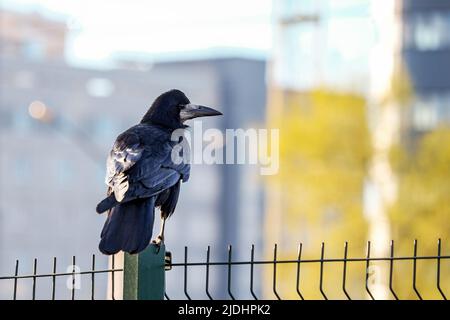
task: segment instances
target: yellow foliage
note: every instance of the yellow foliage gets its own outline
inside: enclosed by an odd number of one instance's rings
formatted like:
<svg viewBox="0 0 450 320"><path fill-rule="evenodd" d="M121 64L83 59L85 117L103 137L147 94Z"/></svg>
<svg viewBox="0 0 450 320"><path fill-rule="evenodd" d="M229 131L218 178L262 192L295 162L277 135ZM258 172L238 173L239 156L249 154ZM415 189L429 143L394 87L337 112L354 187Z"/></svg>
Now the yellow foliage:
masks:
<svg viewBox="0 0 450 320"><path fill-rule="evenodd" d="M270 179L278 179L282 188L282 197L283 239L287 239L290 244L301 241L304 243L304 257L317 258L320 253L320 242L326 242L326 254L342 257L344 241L350 241L349 255L360 256L365 252L363 246L367 228L362 212L363 186L371 151L370 140L366 118L365 100L360 96L323 90L318 90L305 94L294 92L286 93L285 112L279 123L272 124L280 129L280 174ZM305 266L305 277L301 287L311 294L306 298L319 298L317 265L310 270ZM295 279L295 267L286 267L280 270L280 287L287 286L285 297L296 297L292 289L292 279ZM327 274L327 282L340 281L342 273L331 266L326 267L332 269ZM328 290L331 296L342 297L340 286L332 285ZM282 256L286 258L296 256L295 248L283 248ZM363 280L354 281L349 277L349 286L361 284ZM350 288L361 296L363 288ZM362 268L361 275L365 275Z"/></svg>
<svg viewBox="0 0 450 320"><path fill-rule="evenodd" d="M443 254L450 252L450 248L446 248L445 244L449 244L450 236L450 128L439 128L426 134L419 140L415 150L409 151L397 145L391 152L391 160L398 173L398 200L390 210L394 239L399 239L398 254L412 256L414 239L418 238L418 255L437 255L436 240L441 237L443 245ZM423 287L420 291L428 298L439 298L435 285L436 281L436 261L429 261L419 263L418 287ZM410 285L406 286L399 283L399 289L403 297L415 297L411 287L412 274L407 279ZM443 261L442 272L442 279L450 279L450 265L449 261ZM397 274L400 279L404 279L405 275L411 272L411 264L399 267Z"/></svg>
<svg viewBox="0 0 450 320"><path fill-rule="evenodd" d="M397 103L397 105L405 107L409 106L411 101L414 96L414 91L412 85L411 79L406 67L401 64L397 67L397 71L393 73L390 85L390 89L387 93L382 102L381 105L388 102L393 102Z"/></svg>

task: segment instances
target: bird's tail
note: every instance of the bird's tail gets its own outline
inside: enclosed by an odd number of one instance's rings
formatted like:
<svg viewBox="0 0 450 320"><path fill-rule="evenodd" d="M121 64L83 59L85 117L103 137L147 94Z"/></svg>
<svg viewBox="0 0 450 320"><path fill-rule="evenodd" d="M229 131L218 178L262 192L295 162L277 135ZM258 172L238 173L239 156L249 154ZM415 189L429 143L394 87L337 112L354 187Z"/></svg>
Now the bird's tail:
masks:
<svg viewBox="0 0 450 320"><path fill-rule="evenodd" d="M109 210L107 219L103 228L101 235L101 240L99 245L99 249L102 253L110 255L118 252L121 250L133 254L138 253L146 248L150 242L152 235L154 217L155 197L139 199L124 203L119 204Z"/></svg>
<svg viewBox="0 0 450 320"><path fill-rule="evenodd" d="M97 206L96 209L97 213L101 214L102 213L109 210L118 204L118 203L115 198L114 194L111 194L100 202Z"/></svg>

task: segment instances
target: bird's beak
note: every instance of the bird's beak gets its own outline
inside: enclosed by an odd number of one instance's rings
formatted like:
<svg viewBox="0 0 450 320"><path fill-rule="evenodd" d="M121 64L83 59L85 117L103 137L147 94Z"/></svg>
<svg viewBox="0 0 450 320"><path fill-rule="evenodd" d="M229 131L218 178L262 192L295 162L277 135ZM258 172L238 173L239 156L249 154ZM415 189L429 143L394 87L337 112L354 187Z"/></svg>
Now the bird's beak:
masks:
<svg viewBox="0 0 450 320"><path fill-rule="evenodd" d="M213 116L222 115L222 113L212 108L200 105L190 104L188 104L184 106L184 107L180 112L180 117L182 121L199 117Z"/></svg>

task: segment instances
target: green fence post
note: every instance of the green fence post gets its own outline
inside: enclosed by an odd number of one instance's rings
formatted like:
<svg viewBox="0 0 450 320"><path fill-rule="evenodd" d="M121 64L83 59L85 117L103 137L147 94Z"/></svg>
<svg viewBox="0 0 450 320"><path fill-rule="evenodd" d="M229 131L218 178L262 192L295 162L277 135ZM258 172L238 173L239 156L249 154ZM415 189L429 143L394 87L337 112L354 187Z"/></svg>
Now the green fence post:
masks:
<svg viewBox="0 0 450 320"><path fill-rule="evenodd" d="M138 254L132 255L125 253L124 260L124 272L123 295L123 300L163 300L165 291L165 248L162 244L158 253L158 247L154 244L150 244L145 250Z"/></svg>

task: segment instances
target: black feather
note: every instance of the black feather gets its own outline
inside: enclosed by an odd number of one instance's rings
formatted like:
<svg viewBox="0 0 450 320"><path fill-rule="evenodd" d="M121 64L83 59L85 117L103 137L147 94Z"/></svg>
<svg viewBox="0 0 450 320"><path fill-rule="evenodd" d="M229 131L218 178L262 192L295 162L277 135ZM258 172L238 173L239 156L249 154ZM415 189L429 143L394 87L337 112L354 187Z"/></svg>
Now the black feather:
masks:
<svg viewBox="0 0 450 320"><path fill-rule="evenodd" d="M178 200L181 180L186 181L189 177L190 167L188 163L175 164L172 160L171 154L174 146L180 141L171 141L171 134L176 129L185 127L180 120L179 107L190 102L180 90L173 90L163 94L157 98L143 118L140 124L134 126L119 135L115 142L107 160L107 172L105 181L108 186L107 197L98 204L96 209L98 213L108 211L108 216L102 231L99 248L102 253L113 254L121 250L131 253L137 253L145 249L151 240L155 206L160 207L162 217L168 217L173 214Z"/></svg>
<svg viewBox="0 0 450 320"><path fill-rule="evenodd" d="M164 218L168 218L174 213L178 199L180 190L180 186L181 182L180 179L176 184L167 190L164 194L164 198L159 201L158 201L160 196L158 196L157 205L159 204L161 212L161 217Z"/></svg>
<svg viewBox="0 0 450 320"><path fill-rule="evenodd" d="M141 123L144 123L160 125L172 129L183 128L187 127L180 122L180 118L178 106L188 104L191 102L189 100L183 92L179 90L174 89L160 95L153 103L141 121Z"/></svg>
<svg viewBox="0 0 450 320"><path fill-rule="evenodd" d="M99 203L96 208L96 212L100 214L103 213L112 208L116 205L118 204L114 196L114 194L112 194L106 198Z"/></svg>
<svg viewBox="0 0 450 320"><path fill-rule="evenodd" d="M154 211L155 197L141 199L118 205L109 211L107 220L103 228L101 235L101 240L99 245L99 249L102 253L110 255L118 252L122 250L131 254L138 253L147 247L150 242L152 235L154 216Z"/></svg>

